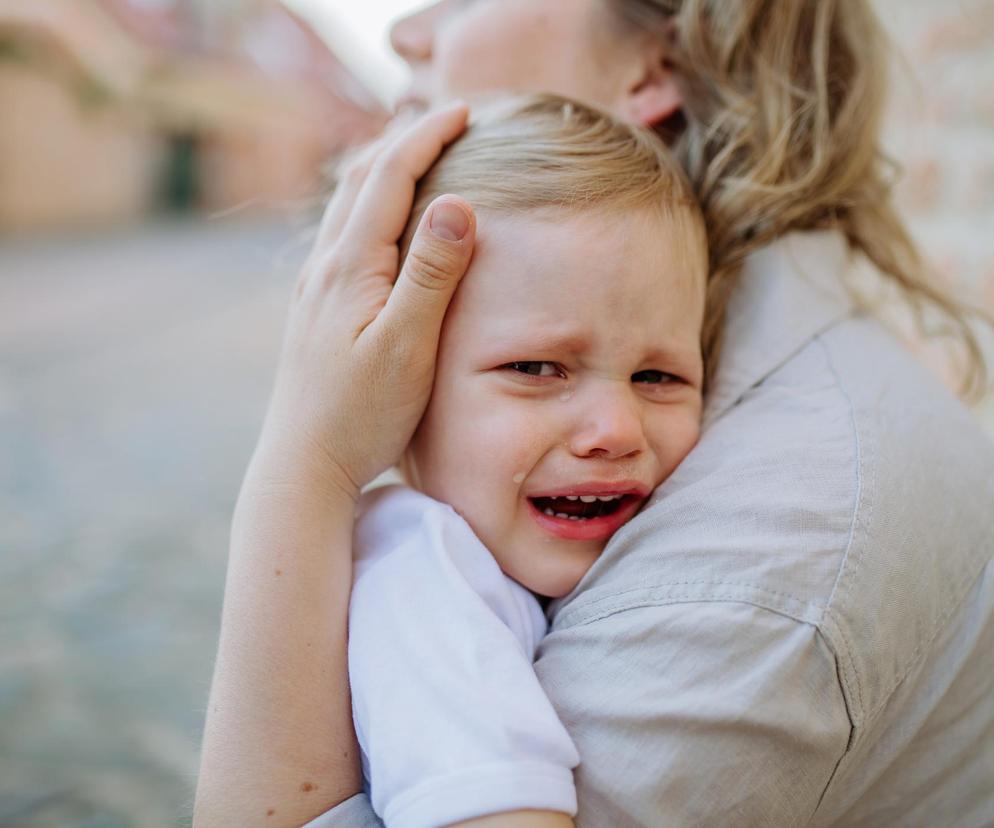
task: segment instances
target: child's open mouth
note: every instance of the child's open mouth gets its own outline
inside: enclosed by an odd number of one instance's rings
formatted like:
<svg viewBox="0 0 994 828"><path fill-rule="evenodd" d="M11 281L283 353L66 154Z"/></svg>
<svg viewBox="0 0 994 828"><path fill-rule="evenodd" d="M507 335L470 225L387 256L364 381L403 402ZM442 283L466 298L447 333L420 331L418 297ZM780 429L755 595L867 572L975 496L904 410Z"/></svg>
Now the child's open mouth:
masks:
<svg viewBox="0 0 994 828"><path fill-rule="evenodd" d="M547 533L563 539L605 541L637 512L646 496L640 493L626 492L614 494L557 495L529 497L530 512L540 527Z"/></svg>
<svg viewBox="0 0 994 828"><path fill-rule="evenodd" d="M613 514L620 508L625 498L636 498L636 495L609 495L605 496L585 495L581 496L571 495L567 496L531 498L532 502L539 511L548 516L576 520L585 520Z"/></svg>

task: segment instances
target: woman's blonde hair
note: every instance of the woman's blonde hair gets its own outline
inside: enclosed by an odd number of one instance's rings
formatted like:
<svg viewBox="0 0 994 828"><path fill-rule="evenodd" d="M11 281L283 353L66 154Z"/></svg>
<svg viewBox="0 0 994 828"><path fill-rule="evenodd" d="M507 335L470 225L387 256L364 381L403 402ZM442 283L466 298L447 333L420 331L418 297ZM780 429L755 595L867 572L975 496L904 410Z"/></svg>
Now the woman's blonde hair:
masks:
<svg viewBox="0 0 994 828"><path fill-rule="evenodd" d="M572 211L599 209L623 213L633 209L653 210L678 223L683 231L677 237L687 248L676 253L705 276L707 265L707 244L704 223L692 189L678 161L652 131L631 124L593 107L552 94L536 94L509 98L474 109L467 131L447 148L417 186L412 213L399 247L403 256L426 208L437 196L451 192L462 196L477 210L506 213L554 208Z"/></svg>
<svg viewBox="0 0 994 828"><path fill-rule="evenodd" d="M987 370L981 349L967 316L984 314L960 304L931 283L919 253L890 201L896 166L881 152L880 133L887 89L888 42L867 0L604 0L622 27L633 32L655 32L668 44L667 56L684 88L684 106L676 122L659 127L688 173L707 222L711 259L708 310L703 337L710 370L718 358L724 311L744 257L792 230L836 228L894 284L907 301L922 334L952 334L964 347L969 360L962 390L974 398L986 388ZM938 311L947 323L939 330L926 330L924 313Z"/></svg>

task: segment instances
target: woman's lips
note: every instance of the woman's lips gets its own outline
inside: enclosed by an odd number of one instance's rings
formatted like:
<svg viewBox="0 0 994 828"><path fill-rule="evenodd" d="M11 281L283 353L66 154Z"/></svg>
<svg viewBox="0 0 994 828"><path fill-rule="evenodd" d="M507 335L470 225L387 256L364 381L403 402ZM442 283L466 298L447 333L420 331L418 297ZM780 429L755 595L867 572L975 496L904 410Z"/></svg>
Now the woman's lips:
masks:
<svg viewBox="0 0 994 828"><path fill-rule="evenodd" d="M618 508L612 513L595 517L576 519L563 518L546 514L537 507L533 498L527 498L529 510L533 518L545 532L559 538L574 540L587 540L606 541L625 523L635 515L645 500L645 496L637 494L626 494L622 499Z"/></svg>

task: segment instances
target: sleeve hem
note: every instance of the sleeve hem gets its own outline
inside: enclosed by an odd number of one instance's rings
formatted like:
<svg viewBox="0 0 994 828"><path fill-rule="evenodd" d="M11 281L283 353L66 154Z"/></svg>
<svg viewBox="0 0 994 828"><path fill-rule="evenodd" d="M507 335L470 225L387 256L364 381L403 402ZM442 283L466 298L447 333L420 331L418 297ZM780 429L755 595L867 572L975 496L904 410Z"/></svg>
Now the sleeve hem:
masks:
<svg viewBox="0 0 994 828"><path fill-rule="evenodd" d="M306 824L301 828L383 828L382 824L375 815L366 793L360 793L348 799Z"/></svg>
<svg viewBox="0 0 994 828"><path fill-rule="evenodd" d="M491 814L523 809L556 811L575 816L577 809L576 791L571 770L557 765L537 762L515 762L466 768L443 776L437 776L399 795L385 806L383 818L393 828L433 828Z"/></svg>

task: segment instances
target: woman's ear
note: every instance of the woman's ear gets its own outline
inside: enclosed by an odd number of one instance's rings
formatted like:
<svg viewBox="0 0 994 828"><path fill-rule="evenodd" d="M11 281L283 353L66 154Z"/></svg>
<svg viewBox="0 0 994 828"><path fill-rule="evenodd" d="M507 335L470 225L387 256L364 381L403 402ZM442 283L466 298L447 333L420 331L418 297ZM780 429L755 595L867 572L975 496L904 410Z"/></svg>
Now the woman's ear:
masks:
<svg viewBox="0 0 994 828"><path fill-rule="evenodd" d="M622 115L629 120L644 126L654 127L670 119L682 109L684 101L679 77L667 58L668 50L667 43L673 39L675 32L668 32L666 37L645 37L633 53L634 60L630 64L630 70L619 106Z"/></svg>

